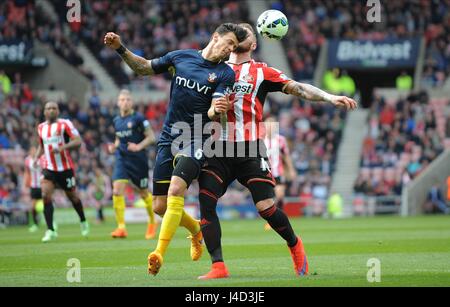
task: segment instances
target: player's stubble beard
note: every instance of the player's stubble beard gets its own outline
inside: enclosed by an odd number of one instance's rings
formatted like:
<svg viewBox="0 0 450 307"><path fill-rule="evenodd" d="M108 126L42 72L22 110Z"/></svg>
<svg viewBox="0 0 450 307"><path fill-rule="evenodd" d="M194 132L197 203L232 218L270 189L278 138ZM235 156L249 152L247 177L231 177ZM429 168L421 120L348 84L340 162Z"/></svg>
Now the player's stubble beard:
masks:
<svg viewBox="0 0 450 307"><path fill-rule="evenodd" d="M234 51L234 53L241 54L249 52L251 50L251 46L252 44L250 43L246 45L239 44L237 48Z"/></svg>

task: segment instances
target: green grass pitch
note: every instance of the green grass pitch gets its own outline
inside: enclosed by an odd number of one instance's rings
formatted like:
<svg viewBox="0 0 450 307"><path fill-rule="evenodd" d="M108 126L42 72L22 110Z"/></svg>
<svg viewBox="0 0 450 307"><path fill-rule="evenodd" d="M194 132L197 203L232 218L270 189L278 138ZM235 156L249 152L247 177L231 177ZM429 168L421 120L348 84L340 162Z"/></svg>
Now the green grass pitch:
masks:
<svg viewBox="0 0 450 307"><path fill-rule="evenodd" d="M302 236L309 259L310 276L299 278L294 275L290 255L283 241L272 231L263 231L264 220L242 220L222 222L224 256L231 275L228 279L204 281L197 280L197 276L207 272L211 266L206 249L201 261L191 262L189 255L189 242L186 229L179 229L167 252L162 269L156 277L147 275L146 255L156 247L156 240L147 241L143 238L146 225L128 225L129 238L120 240L113 240L108 236L114 225L112 220L103 225L91 225L91 236L87 239L80 238L79 225L60 225L58 240L47 244L40 243L44 228L37 233L29 234L26 227L16 227L0 230L0 286L141 286L160 287L231 286L235 287L286 286L292 287L327 286L450 286L450 216L425 216L412 218L390 217L358 218L340 220L310 219L291 219L294 229ZM81 283L69 283L66 278L69 268L66 261L71 258L79 258L81 266ZM367 282L367 261L371 258L379 258L381 265L381 281L372 283Z"/></svg>

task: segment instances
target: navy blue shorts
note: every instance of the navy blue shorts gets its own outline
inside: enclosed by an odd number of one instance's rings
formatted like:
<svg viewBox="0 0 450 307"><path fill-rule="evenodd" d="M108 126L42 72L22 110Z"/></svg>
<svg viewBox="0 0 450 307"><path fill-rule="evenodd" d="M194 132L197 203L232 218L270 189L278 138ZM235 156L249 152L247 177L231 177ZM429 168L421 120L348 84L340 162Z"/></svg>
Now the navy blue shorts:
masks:
<svg viewBox="0 0 450 307"><path fill-rule="evenodd" d="M148 172L149 174L148 162L141 159L125 158L117 158L114 168L112 177L113 181L120 180L130 180L134 185L140 189L148 189Z"/></svg>
<svg viewBox="0 0 450 307"><path fill-rule="evenodd" d="M153 175L153 195L167 195L168 190L170 183L171 178L174 170L174 157L171 145L158 145L156 160ZM206 160L204 156L203 151L199 148L190 145L187 149L178 151L176 156L180 155L188 157L192 159L198 167L198 172L194 177L198 177L200 173L200 170Z"/></svg>

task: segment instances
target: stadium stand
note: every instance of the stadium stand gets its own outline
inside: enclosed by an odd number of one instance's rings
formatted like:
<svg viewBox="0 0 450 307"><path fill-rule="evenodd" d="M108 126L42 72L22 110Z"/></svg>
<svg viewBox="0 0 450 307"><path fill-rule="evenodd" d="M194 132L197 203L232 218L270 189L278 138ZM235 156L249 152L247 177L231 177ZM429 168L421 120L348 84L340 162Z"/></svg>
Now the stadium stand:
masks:
<svg viewBox="0 0 450 307"><path fill-rule="evenodd" d="M394 100L388 100L378 96L373 103L369 118L367 135L364 141L360 173L354 187L355 196L353 205L357 214L365 214L365 208L369 207L368 203L375 201L388 211L398 211L402 189L406 184L418 176L448 145L446 138L446 124L450 119L450 115L444 111L449 107L449 99L430 99L425 91L416 94L412 93L406 99ZM377 208L371 206L372 211Z"/></svg>
<svg viewBox="0 0 450 307"><path fill-rule="evenodd" d="M224 20L240 22L248 21L248 13L245 2L225 0L211 1L202 1L198 0L187 3L183 1L104 1L97 0L83 2L84 10L83 21L83 29L75 28L77 30L71 32L75 39L83 41L114 78L115 82L120 86L131 84L132 88L147 87L154 89L160 86L161 80L157 77L150 80L137 77L116 55L113 51L105 47L100 37L108 31L115 31L121 33L124 41L129 49L136 54L150 58L161 56L171 50L192 48L200 49L206 45L214 29ZM53 2L61 23L66 19L65 1L59 0Z"/></svg>
<svg viewBox="0 0 450 307"><path fill-rule="evenodd" d="M417 36L424 36L426 41L426 56L421 83L425 87L442 87L450 74L450 51L449 47L450 39L450 3L443 1L409 1L405 0L384 2L382 22L369 23L361 12L367 12L368 8L364 2L356 0L346 1L309 1L279 0L272 3L273 8L282 10L287 16L290 22L290 33L283 41L291 67L297 80L312 80L320 48L326 39L333 38L362 39L380 40L386 38L409 38Z"/></svg>

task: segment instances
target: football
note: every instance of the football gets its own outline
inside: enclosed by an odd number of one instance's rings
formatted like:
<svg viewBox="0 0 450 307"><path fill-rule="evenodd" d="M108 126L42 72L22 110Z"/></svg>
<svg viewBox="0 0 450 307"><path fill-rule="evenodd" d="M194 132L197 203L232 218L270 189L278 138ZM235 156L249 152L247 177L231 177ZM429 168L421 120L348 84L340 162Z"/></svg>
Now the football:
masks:
<svg viewBox="0 0 450 307"><path fill-rule="evenodd" d="M277 40L281 40L285 36L288 31L289 26L287 17L280 11L276 10L268 10L261 13L257 20L257 30L260 35L265 38Z"/></svg>

